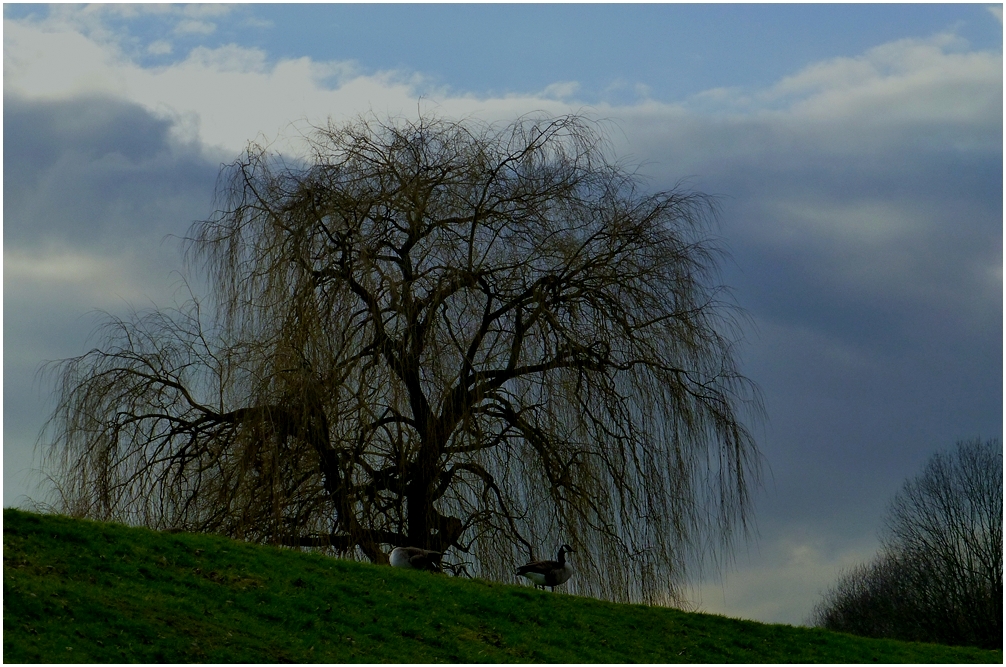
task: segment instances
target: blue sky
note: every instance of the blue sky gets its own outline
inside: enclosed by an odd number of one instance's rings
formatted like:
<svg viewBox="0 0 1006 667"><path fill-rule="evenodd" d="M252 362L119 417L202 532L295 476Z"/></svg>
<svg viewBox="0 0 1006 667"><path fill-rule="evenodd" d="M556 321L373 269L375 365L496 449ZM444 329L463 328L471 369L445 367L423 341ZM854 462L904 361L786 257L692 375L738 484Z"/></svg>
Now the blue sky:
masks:
<svg viewBox="0 0 1006 667"><path fill-rule="evenodd" d="M718 232L731 254L722 276L751 319L738 350L743 372L763 388L768 420L756 428L767 465L766 483L756 496L757 538L739 548L726 576L694 582L693 599L704 610L774 622L800 623L841 570L873 555L885 503L933 452L968 436L1002 437L1002 18L1001 5L390 5L4 6L4 506L18 505L36 494L30 475L32 445L47 415L49 385L35 375L40 363L85 352L96 308L124 316L130 309L172 304L183 266L175 238L211 212L216 172L252 139L295 152L297 132L330 116L337 122L367 111L409 115L417 109L502 122L529 111L584 112L606 120L614 155L636 165L653 188L669 188L683 178L696 189L722 196Z"/></svg>

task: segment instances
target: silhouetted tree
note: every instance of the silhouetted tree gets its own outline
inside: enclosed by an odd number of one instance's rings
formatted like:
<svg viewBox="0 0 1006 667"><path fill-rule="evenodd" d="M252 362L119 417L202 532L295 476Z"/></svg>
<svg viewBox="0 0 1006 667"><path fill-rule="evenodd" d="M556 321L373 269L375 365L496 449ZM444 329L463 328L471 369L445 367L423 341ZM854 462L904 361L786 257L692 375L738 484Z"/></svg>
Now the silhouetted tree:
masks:
<svg viewBox="0 0 1006 667"><path fill-rule="evenodd" d="M1002 547L1002 453L998 441L960 441L954 451L933 455L920 475L906 483L888 507L882 553L873 562L845 573L815 609L813 620L819 626L861 635L994 648L1002 646L1003 576Z"/></svg>
<svg viewBox="0 0 1006 667"><path fill-rule="evenodd" d="M309 139L310 158L290 163L256 145L221 173L218 214L192 228L189 257L207 267L213 288L212 318L203 317L196 299L181 310L107 321L98 349L56 365L60 400L43 439L62 510L84 516L216 532L256 541L325 548L386 563L388 546L407 545L471 555L471 574L511 580L513 565L570 542L577 552L576 590L615 599L674 600L696 551L728 543L736 524L746 521L757 450L739 412L760 407L752 385L735 370L732 313L714 280L717 252L704 231L713 203L703 194L678 190L642 195L636 178L606 158L602 137L582 117L524 118L504 128L426 118L414 122L365 120L318 129Z"/></svg>

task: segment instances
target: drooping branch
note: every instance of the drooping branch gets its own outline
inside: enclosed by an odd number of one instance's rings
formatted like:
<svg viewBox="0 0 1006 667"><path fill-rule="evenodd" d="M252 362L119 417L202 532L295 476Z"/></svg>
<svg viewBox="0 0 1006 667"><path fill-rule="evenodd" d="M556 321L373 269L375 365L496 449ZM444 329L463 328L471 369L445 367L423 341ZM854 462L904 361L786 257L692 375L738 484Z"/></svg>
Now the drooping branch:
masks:
<svg viewBox="0 0 1006 667"><path fill-rule="evenodd" d="M318 548L381 562L390 546L407 544L472 554L474 575L510 577L514 561L573 543L583 570L571 589L615 599L652 600L679 591L688 565L715 535L727 544L735 521L746 521L749 489L757 473L757 450L741 416L758 405L757 392L735 368L731 309L714 281L717 252L703 231L714 202L704 195L680 190L641 195L637 180L609 157L603 136L587 119L525 117L506 127L428 118L388 122L369 120L317 128L302 159L283 159L256 145L221 174L216 215L192 228L190 259L208 270L216 310L206 331L201 317L156 315L123 325L95 354L61 366L60 406L50 429L54 467L68 505L154 525L184 525L256 540Z"/></svg>

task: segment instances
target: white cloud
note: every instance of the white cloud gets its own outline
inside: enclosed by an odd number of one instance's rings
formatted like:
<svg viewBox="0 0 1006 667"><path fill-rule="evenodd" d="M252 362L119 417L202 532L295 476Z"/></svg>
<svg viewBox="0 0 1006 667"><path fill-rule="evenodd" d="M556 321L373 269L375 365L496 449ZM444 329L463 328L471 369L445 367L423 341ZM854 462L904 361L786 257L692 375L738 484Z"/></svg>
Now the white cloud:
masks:
<svg viewBox="0 0 1006 667"><path fill-rule="evenodd" d="M1002 5L994 5L986 7L986 8L999 22L1001 25L1003 22L1003 9Z"/></svg>
<svg viewBox="0 0 1006 667"><path fill-rule="evenodd" d="M145 248L128 246L101 253L91 253L57 246L34 250L5 247L3 256L4 287L5 299L9 305L30 303L33 311L38 312L47 304L65 307L72 302L81 305L87 310L96 308L109 309L120 308L124 303L142 304L152 298L170 296L175 290L171 280L167 280L169 267L164 249L159 249L159 262L152 262ZM161 271L153 271L156 263Z"/></svg>
<svg viewBox="0 0 1006 667"><path fill-rule="evenodd" d="M557 82L549 85L541 93L542 97L553 99L567 99L573 97L580 88L579 83L574 81L567 81L565 82Z"/></svg>
<svg viewBox="0 0 1006 667"><path fill-rule="evenodd" d="M370 110L380 113L411 113L424 80L421 76L390 71L363 76L351 62L317 62L308 58L272 60L261 50L232 45L215 48L197 47L183 60L166 67L146 70L130 60L100 26L101 12L66 11L42 23L5 21L4 88L28 96L68 96L85 92L111 93L139 103L150 109L172 108L178 115L196 114L203 142L235 151L262 133L269 138L300 118L322 123L329 115L339 118ZM978 122L996 110L1001 114L1002 58L999 54L963 51L964 43L947 33L929 39L905 40L879 46L856 58L840 58L813 64L762 91L714 89L693 97L685 106L694 115L717 111L728 116L754 118L760 114L775 123L789 123L789 133L803 133L798 140L819 143L839 137L838 146L864 145L896 124L911 122ZM576 81L556 82L537 93L482 99L441 89L426 90L423 97L445 112L462 114L481 113L492 117L541 109L560 111L579 108ZM594 105L599 114L620 116L629 123L648 115L663 116L663 122L678 115L679 105L652 103L645 88L635 87L632 101ZM209 30L209 24L198 23L222 8L185 9L177 29ZM162 41L149 48L163 53L168 45ZM629 84L615 81L616 89ZM821 122L832 126L823 132Z"/></svg>
<svg viewBox="0 0 1006 667"><path fill-rule="evenodd" d="M652 92L651 88L645 84L637 82L634 83L622 78L616 78L607 85L601 93L601 98L610 105L617 106L624 106L628 104L637 105L642 101L648 100Z"/></svg>
<svg viewBox="0 0 1006 667"><path fill-rule="evenodd" d="M118 50L94 40L75 30L65 29L43 30L29 24L4 19L4 91L18 93L29 98L66 98L78 95L95 94L111 94L129 96L122 73L132 67L121 55Z"/></svg>
<svg viewBox="0 0 1006 667"><path fill-rule="evenodd" d="M693 591L693 600L699 611L767 622L794 624L803 624L809 619L813 606L823 593L834 584L842 571L871 559L878 549L877 541L870 539L836 544L834 540L797 529L794 536L782 537L761 546L757 554L750 556L739 571L725 575L721 581L709 580L702 583Z"/></svg>
<svg viewBox="0 0 1006 667"><path fill-rule="evenodd" d="M241 25L249 28L268 29L274 27L274 22L270 20L262 19L250 16L241 20Z"/></svg>
<svg viewBox="0 0 1006 667"><path fill-rule="evenodd" d="M772 216L784 222L774 232L783 236L775 242L806 240L809 233L822 238L823 243L854 244L861 248L884 246L911 230L921 219L914 212L887 199L870 200L865 198L858 198L835 202L827 207L822 207L820 199L807 197L802 200L798 198L778 200Z"/></svg>
<svg viewBox="0 0 1006 667"><path fill-rule="evenodd" d="M58 251L54 253L31 253L5 248L3 269L5 282L13 283L32 282L42 282L56 288L62 285L91 280L106 272L115 263L92 256L65 251Z"/></svg>
<svg viewBox="0 0 1006 667"><path fill-rule="evenodd" d="M791 113L815 119L839 119L853 115L860 117L871 114L888 122L923 121L973 121L986 117L990 108L1002 104L1001 85L998 92L988 83L1002 80L1002 56L989 52L960 52L966 45L953 34L942 34L929 39L905 39L876 47L856 58L839 58L814 64L791 76L786 77L761 96L768 104L789 99Z"/></svg>
<svg viewBox="0 0 1006 667"><path fill-rule="evenodd" d="M813 63L761 90L716 87L693 96L685 102L685 108L698 117L736 122L763 121L780 129L806 147L822 146L845 153L889 147L892 140L902 141L906 133L917 133L923 124L960 124L989 126L989 119L1002 116L1002 55L992 51L967 51L967 44L954 34L946 33L923 39L905 39L877 46L856 57L842 57Z"/></svg>
<svg viewBox="0 0 1006 667"><path fill-rule="evenodd" d="M197 128L201 142L235 153L256 138L271 139L304 120L317 124L329 118L348 118L369 110L381 115L409 115L415 113L419 89L423 91L423 106L451 116L479 115L490 121L533 111L560 113L582 106L574 100L580 84L572 81L557 82L538 92L483 98L431 87L422 75L392 71L362 75L353 62L320 62L307 58L270 60L265 52L232 44L213 49L201 46L193 48L184 59L168 66L145 69L131 59L107 31L97 38L99 23L94 15L76 12L39 22L5 20L4 89L28 98L58 99L93 93L114 95L139 104L162 115L186 119L188 129ZM148 53L167 53L172 45L164 39L147 46Z"/></svg>
<svg viewBox="0 0 1006 667"><path fill-rule="evenodd" d="M216 31L216 24L207 21L193 20L183 20L176 24L173 30L174 33L180 35L209 35Z"/></svg>
<svg viewBox="0 0 1006 667"><path fill-rule="evenodd" d="M371 109L379 113L398 113L415 107L415 86L419 81L388 72L367 76L355 75L352 63L316 62L308 58L286 59L270 64L262 50L229 45L214 49L195 47L183 61L162 68L146 69L127 59L115 44L95 41L76 31L61 27L52 28L8 20L4 21L4 90L29 98L66 98L83 94L112 94L140 104L149 109L182 117L197 116L200 138L206 144L236 152L261 134L271 138L301 118L320 123L330 115L347 116Z"/></svg>
<svg viewBox="0 0 1006 667"><path fill-rule="evenodd" d="M147 47L147 52L152 55L166 55L172 53L173 49L171 42L164 40L157 40L150 43Z"/></svg>

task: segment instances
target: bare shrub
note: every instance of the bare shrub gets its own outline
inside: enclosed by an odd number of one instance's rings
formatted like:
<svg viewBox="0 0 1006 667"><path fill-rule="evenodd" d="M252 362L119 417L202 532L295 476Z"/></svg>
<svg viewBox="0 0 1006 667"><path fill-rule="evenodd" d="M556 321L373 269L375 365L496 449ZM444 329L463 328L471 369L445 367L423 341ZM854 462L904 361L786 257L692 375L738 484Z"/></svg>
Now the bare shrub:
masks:
<svg viewBox="0 0 1006 667"><path fill-rule="evenodd" d="M886 517L883 552L870 564L859 566L844 574L814 610L814 625L861 635L993 648L1002 646L1003 577L1002 554L1002 452L998 441L976 439L959 442L953 451L934 454L920 475L908 481L890 504Z"/></svg>

